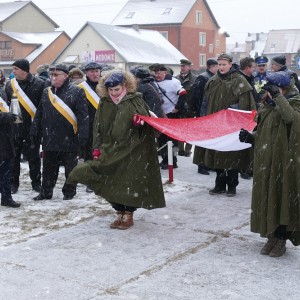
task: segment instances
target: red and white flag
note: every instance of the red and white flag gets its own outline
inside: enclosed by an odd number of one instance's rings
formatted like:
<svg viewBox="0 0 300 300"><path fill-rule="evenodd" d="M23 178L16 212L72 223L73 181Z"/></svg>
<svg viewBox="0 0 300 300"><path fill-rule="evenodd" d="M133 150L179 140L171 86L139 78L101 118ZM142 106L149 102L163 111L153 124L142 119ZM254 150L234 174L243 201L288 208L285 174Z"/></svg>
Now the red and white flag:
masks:
<svg viewBox="0 0 300 300"><path fill-rule="evenodd" d="M247 143L241 143L239 140L239 133L242 127L248 131L252 131L256 125L254 118L256 114L256 111L247 111L232 109L225 109L213 114L197 118L179 119L157 118L150 117L139 115L143 120L159 131L172 138L184 142L210 149L221 151L233 151L242 150L251 147L251 145Z"/></svg>

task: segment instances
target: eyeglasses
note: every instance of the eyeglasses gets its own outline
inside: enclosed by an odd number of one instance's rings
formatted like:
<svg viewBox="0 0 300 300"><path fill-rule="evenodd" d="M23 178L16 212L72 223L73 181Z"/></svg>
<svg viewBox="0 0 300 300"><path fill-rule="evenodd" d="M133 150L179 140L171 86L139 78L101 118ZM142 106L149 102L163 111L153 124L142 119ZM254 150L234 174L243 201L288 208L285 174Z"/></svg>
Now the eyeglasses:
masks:
<svg viewBox="0 0 300 300"><path fill-rule="evenodd" d="M258 67L265 67L267 65L263 64L259 64L261 65L258 65Z"/></svg>
<svg viewBox="0 0 300 300"><path fill-rule="evenodd" d="M49 73L50 77L57 77L66 73L50 73L50 75Z"/></svg>

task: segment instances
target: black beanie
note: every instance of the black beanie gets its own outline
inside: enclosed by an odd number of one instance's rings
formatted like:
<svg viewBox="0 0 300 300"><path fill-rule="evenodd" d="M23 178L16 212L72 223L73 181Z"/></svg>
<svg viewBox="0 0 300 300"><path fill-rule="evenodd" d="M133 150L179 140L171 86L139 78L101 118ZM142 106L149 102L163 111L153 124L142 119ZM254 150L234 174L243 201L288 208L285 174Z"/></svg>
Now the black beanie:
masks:
<svg viewBox="0 0 300 300"><path fill-rule="evenodd" d="M279 55L272 58L272 63L274 63L278 65L283 67L284 65L285 67L286 61L286 57L283 55Z"/></svg>
<svg viewBox="0 0 300 300"><path fill-rule="evenodd" d="M29 73L30 67L29 61L26 59L19 59L15 61L12 65L17 67L28 73Z"/></svg>

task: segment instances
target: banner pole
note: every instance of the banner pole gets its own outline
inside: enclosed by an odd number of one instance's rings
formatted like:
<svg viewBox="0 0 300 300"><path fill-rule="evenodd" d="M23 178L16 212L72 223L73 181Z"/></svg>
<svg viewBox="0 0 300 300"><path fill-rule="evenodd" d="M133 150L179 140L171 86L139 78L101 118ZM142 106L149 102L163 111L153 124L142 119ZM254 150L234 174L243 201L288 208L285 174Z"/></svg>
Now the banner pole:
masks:
<svg viewBox="0 0 300 300"><path fill-rule="evenodd" d="M168 141L167 143L168 153L168 163L169 179L169 183L172 183L173 181L173 148L172 150L173 146L173 142L172 141Z"/></svg>

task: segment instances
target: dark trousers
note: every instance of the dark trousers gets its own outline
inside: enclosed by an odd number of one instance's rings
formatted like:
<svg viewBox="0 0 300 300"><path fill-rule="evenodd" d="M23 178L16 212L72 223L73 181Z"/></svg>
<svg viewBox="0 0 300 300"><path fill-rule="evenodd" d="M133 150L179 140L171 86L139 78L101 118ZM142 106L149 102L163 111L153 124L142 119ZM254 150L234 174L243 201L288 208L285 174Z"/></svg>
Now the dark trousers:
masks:
<svg viewBox="0 0 300 300"><path fill-rule="evenodd" d="M11 199L11 189L10 185L11 165L11 160L3 160L5 161L0 161L0 186L1 200L4 201Z"/></svg>
<svg viewBox="0 0 300 300"><path fill-rule="evenodd" d="M67 179L70 173L77 164L78 162L78 154L75 152L64 152L48 151L44 151L43 163L42 182L42 194L47 197L51 197L58 177L59 171L59 167L62 165L65 169L65 178ZM76 193L76 185L68 184L65 182L63 186L62 191L65 196L69 196L73 197Z"/></svg>
<svg viewBox="0 0 300 300"><path fill-rule="evenodd" d="M20 137L16 139L14 144L15 148L16 155L12 161L11 185L19 187L20 167L20 163L22 150L28 161L29 167L29 174L31 181L32 187L39 186L41 183L41 168L40 147L40 143L38 139L32 145L29 136L25 139Z"/></svg>
<svg viewBox="0 0 300 300"><path fill-rule="evenodd" d="M133 212L137 209L135 207L127 206L120 204L113 204L112 207L117 211L124 211Z"/></svg>
<svg viewBox="0 0 300 300"><path fill-rule="evenodd" d="M222 189L222 190L226 190L226 185L227 185L229 190L232 189L237 188L235 187L239 184L238 177L238 170L232 170L216 169L216 178L215 183L216 187Z"/></svg>

